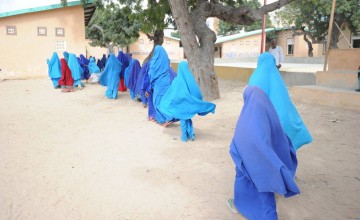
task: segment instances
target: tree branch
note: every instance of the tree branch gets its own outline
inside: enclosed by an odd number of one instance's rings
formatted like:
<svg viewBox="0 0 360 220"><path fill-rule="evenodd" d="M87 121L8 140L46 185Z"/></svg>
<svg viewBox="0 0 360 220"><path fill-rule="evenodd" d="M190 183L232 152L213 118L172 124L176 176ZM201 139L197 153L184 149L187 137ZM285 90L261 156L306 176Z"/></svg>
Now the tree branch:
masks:
<svg viewBox="0 0 360 220"><path fill-rule="evenodd" d="M260 10L262 14L266 14L266 13L274 11L280 8L285 5L290 3L295 0L279 0L279 1L271 3L261 7Z"/></svg>

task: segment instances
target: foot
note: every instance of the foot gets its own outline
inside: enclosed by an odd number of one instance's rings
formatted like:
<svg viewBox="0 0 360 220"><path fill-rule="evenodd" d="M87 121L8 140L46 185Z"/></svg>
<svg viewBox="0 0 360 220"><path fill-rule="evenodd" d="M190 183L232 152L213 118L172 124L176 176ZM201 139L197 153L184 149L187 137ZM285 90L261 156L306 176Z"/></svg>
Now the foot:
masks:
<svg viewBox="0 0 360 220"><path fill-rule="evenodd" d="M154 117L150 117L149 116L148 121L154 122L155 121Z"/></svg>
<svg viewBox="0 0 360 220"><path fill-rule="evenodd" d="M173 123L172 121L168 121L164 123L161 125L164 127L166 127Z"/></svg>
<svg viewBox="0 0 360 220"><path fill-rule="evenodd" d="M237 213L235 214L239 213L234 204L234 199L228 199L227 201L227 205L233 213Z"/></svg>

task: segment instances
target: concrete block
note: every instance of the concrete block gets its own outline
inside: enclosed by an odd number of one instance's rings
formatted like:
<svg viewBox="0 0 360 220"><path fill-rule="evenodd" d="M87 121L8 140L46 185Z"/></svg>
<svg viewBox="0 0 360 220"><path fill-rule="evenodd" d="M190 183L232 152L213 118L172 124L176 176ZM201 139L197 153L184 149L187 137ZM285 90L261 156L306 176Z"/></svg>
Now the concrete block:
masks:
<svg viewBox="0 0 360 220"><path fill-rule="evenodd" d="M358 88L358 83L357 72L353 71L318 71L316 74L316 85L343 89L353 90Z"/></svg>

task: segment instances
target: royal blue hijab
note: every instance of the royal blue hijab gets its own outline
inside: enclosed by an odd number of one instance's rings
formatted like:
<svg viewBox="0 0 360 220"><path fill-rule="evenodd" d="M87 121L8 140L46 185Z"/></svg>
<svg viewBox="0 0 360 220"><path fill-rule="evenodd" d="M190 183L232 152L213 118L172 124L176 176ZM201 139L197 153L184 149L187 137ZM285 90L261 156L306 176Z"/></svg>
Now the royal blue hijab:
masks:
<svg viewBox="0 0 360 220"><path fill-rule="evenodd" d="M120 61L122 65L122 69L120 73L120 78L123 79L124 79L125 70L129 65L129 61L125 54L121 51L119 51L117 58Z"/></svg>
<svg viewBox="0 0 360 220"><path fill-rule="evenodd" d="M311 142L312 138L309 132L292 102L290 98L285 84L275 64L275 60L274 56L267 52L259 55L257 67L251 76L249 80L249 85L253 85L261 88L269 98L274 106L280 119L280 121L286 134L288 135L291 140L294 147L297 151L303 145Z"/></svg>
<svg viewBox="0 0 360 220"><path fill-rule="evenodd" d="M81 85L81 77L83 73L83 71L81 67L75 54L71 53L69 55L68 65L71 71L73 79L74 79L74 86Z"/></svg>
<svg viewBox="0 0 360 220"><path fill-rule="evenodd" d="M109 58L106 63L106 65L104 69L99 78L99 83L104 86L107 86L107 89L105 93L105 96L111 99L116 99L118 95L118 88L120 81L119 73L120 73L122 66L122 65L117 59L114 54L111 54Z"/></svg>
<svg viewBox="0 0 360 220"><path fill-rule="evenodd" d="M234 202L235 206L239 212L249 219L266 219L268 220L277 219L276 206L274 192L288 197L301 193L294 180L295 173L297 166L296 152L290 140L285 133L281 125L276 111L272 103L264 92L259 88L255 86L246 86L244 93L244 105L237 123L233 139L230 148L230 154L236 166L236 175L234 191Z"/></svg>
<svg viewBox="0 0 360 220"><path fill-rule="evenodd" d="M137 79L139 75L140 69L141 71L141 66L138 60L134 59L131 59L129 66L130 68L128 77L127 88L129 88L132 100L133 99L135 99L136 93L136 89Z"/></svg>
<svg viewBox="0 0 360 220"><path fill-rule="evenodd" d="M100 73L100 69L99 68L95 62L95 58L93 57L92 56L89 60L88 68L90 73Z"/></svg>
<svg viewBox="0 0 360 220"><path fill-rule="evenodd" d="M215 111L216 105L212 103L204 101L200 90L188 66L188 62L183 61L179 63L177 77L172 81L171 85L162 98L159 106L157 107L160 112L164 114L180 120L180 122L182 133L182 140L186 141L189 139L194 140L194 132L192 123L190 119L197 114L203 116L209 113L214 113Z"/></svg>
<svg viewBox="0 0 360 220"><path fill-rule="evenodd" d="M59 58L56 52L53 52L52 56L50 60L47 60L48 68L48 73L50 78L51 78L54 88L55 88L58 86L58 82L61 77L61 66Z"/></svg>

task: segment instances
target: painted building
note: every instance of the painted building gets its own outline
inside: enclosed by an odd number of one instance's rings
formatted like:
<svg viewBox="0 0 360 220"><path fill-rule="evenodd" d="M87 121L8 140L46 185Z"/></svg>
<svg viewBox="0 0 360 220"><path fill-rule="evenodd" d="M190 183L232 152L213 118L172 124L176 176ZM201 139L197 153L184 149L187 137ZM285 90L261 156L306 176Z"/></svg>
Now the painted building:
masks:
<svg viewBox="0 0 360 220"><path fill-rule="evenodd" d="M0 11L0 64L1 74L6 76L6 78L28 78L47 75L47 64L46 60L51 58L53 52L56 51L61 59L63 52L67 51L78 55L86 53L85 28L95 10L95 5L89 4L84 8L81 1L68 1L68 7L63 7L59 0L55 0L58 4L27 8L11 11ZM4 9L6 3L10 4L6 2L0 3L0 8ZM14 0L13 5L17 3ZM9 4L8 9L11 8Z"/></svg>

